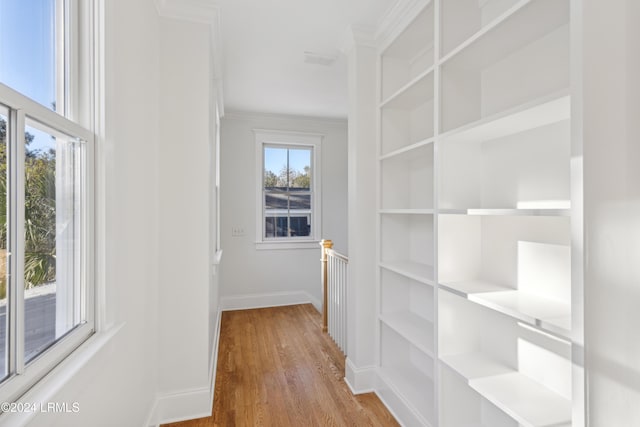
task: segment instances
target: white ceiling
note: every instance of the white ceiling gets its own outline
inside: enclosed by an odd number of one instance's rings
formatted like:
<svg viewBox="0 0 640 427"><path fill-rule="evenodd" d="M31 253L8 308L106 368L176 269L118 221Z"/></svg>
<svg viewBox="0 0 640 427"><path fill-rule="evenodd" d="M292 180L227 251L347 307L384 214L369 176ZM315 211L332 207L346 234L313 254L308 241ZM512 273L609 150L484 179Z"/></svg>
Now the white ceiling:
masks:
<svg viewBox="0 0 640 427"><path fill-rule="evenodd" d="M217 0L221 11L222 31L222 57L225 109L235 111L247 111L325 117L347 117L347 59L340 51L344 44L348 25L375 26L385 11L393 4L395 0ZM305 63L304 51L338 57L331 66Z"/></svg>

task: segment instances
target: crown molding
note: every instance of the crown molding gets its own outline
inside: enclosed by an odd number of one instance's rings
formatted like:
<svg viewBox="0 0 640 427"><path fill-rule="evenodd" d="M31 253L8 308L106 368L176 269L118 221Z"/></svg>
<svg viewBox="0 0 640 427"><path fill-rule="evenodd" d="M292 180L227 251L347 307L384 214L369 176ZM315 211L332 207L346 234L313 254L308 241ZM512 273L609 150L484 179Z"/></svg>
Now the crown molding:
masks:
<svg viewBox="0 0 640 427"><path fill-rule="evenodd" d="M159 16L167 18L181 20L208 25L210 28L211 64L211 81L216 90L215 95L216 100L221 115L224 115L223 90L222 67L221 28L221 18L220 8L214 0L155 0L155 5Z"/></svg>
<svg viewBox="0 0 640 427"><path fill-rule="evenodd" d="M357 46L377 48L375 27L365 26L349 25L347 28L341 52L347 54L355 47Z"/></svg>
<svg viewBox="0 0 640 427"><path fill-rule="evenodd" d="M163 17L177 19L206 24L213 24L218 22L219 9L214 1L208 0L155 0L155 4L159 15Z"/></svg>
<svg viewBox="0 0 640 427"><path fill-rule="evenodd" d="M434 0L399 0L391 7L390 7L380 20L376 37L377 44L383 49L389 46L394 39L410 24L420 11L432 4Z"/></svg>
<svg viewBox="0 0 640 427"><path fill-rule="evenodd" d="M345 128L348 122L347 118L329 117L311 116L297 115L282 113L271 113L251 111L235 110L227 110L223 119L230 120L269 120L275 122L282 122L286 128L286 122L296 121L300 123L306 123L312 125L320 125L341 128Z"/></svg>

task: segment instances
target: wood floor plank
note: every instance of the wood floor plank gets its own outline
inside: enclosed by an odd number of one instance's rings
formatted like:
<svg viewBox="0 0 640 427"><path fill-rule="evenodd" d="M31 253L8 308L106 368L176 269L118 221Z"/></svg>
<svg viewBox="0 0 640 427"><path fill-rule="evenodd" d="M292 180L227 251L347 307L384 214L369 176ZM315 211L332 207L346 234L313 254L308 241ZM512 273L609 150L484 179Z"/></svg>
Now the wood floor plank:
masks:
<svg viewBox="0 0 640 427"><path fill-rule="evenodd" d="M222 318L213 410L211 417L169 424L164 427L188 427L275 426L279 427L320 426L373 426L377 427L398 426L398 424L374 393L353 396L342 378L344 370L344 356L329 336L321 332L321 316L311 304L259 309L223 312Z"/></svg>

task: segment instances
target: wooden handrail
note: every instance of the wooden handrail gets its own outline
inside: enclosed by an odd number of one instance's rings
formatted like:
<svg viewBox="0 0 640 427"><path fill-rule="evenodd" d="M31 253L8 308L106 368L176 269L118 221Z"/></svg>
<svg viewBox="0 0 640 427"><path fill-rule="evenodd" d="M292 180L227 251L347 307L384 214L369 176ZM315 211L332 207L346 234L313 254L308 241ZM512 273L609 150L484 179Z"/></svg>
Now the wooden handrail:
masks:
<svg viewBox="0 0 640 427"><path fill-rule="evenodd" d="M324 239L320 242L321 248L322 246L321 264L322 277L323 295L322 322L322 331L326 333L328 329L328 276L327 255L327 251L332 249L333 245L332 240Z"/></svg>
<svg viewBox="0 0 640 427"><path fill-rule="evenodd" d="M348 263L349 259L347 256L340 253L332 249L327 249L326 251L327 257L331 256L343 261L346 263Z"/></svg>

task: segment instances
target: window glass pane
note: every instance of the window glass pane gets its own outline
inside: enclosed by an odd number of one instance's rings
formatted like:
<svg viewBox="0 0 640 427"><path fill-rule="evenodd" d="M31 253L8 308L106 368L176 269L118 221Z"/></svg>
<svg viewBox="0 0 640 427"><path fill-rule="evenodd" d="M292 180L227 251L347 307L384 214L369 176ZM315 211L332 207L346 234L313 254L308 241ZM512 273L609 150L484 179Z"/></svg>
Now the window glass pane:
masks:
<svg viewBox="0 0 640 427"><path fill-rule="evenodd" d="M56 49L55 0L1 0L0 5L0 70L0 81L49 108L55 110L56 92Z"/></svg>
<svg viewBox="0 0 640 427"><path fill-rule="evenodd" d="M295 215L297 213L309 213L311 208L311 196L309 193L303 194L298 194L294 191L292 191L290 197L290 204L289 204L291 211L291 215ZM300 210L305 212L295 212Z"/></svg>
<svg viewBox="0 0 640 427"><path fill-rule="evenodd" d="M289 197L287 193L269 192L265 192L265 208L267 215L275 213L273 212L269 213L269 210L282 210L286 211L288 208L288 201Z"/></svg>
<svg viewBox="0 0 640 427"><path fill-rule="evenodd" d="M289 149L290 188L299 188L310 189L311 181L311 171L310 167L311 163L311 149Z"/></svg>
<svg viewBox="0 0 640 427"><path fill-rule="evenodd" d="M287 149L270 147L264 147L264 186L265 188L285 190L288 186L287 161Z"/></svg>
<svg viewBox="0 0 640 427"><path fill-rule="evenodd" d="M303 216L290 216L290 230L291 236L310 236L310 230L311 226L310 221L310 215Z"/></svg>
<svg viewBox="0 0 640 427"><path fill-rule="evenodd" d="M8 119L8 111L0 106L0 379L5 378L8 372L8 324L7 320L8 316L7 293L8 276L7 237L7 214L8 210L7 195L7 141Z"/></svg>
<svg viewBox="0 0 640 427"><path fill-rule="evenodd" d="M81 264L82 226L81 222L82 170L82 146L71 138L54 132L40 125L26 127L25 168L25 273L24 279L25 293L25 362L29 362L53 343L80 323L82 318L81 289Z"/></svg>
<svg viewBox="0 0 640 427"><path fill-rule="evenodd" d="M285 216L279 216L275 217L265 217L265 237L269 238L282 237L288 237L288 218Z"/></svg>
<svg viewBox="0 0 640 427"><path fill-rule="evenodd" d="M265 238L292 237L303 237L311 235L311 210L312 148L298 146L294 147L277 147L265 145L263 151L264 162L263 166L264 180L264 192Z"/></svg>

